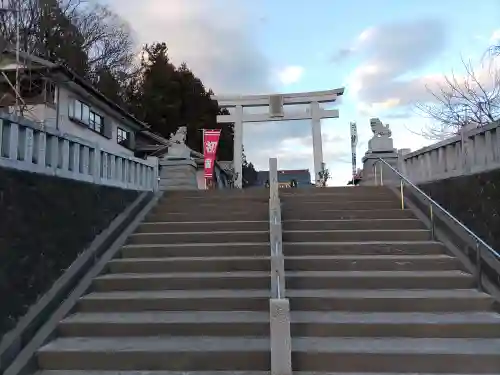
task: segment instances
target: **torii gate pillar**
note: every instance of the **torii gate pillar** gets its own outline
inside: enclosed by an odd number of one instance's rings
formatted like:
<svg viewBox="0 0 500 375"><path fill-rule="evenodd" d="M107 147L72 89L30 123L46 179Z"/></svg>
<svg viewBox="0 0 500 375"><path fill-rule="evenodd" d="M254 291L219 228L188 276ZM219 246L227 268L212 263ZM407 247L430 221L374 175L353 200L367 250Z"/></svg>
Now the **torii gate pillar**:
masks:
<svg viewBox="0 0 500 375"><path fill-rule="evenodd" d="M321 127L321 119L328 118L339 118L339 110L327 110L320 107L320 103L330 103L336 101L338 97L343 95L345 88L340 88L335 90L301 93L276 94L268 95L226 96L212 96L212 100L217 100L220 108L234 108L233 114L227 115L218 115L216 120L220 123L234 123L234 149L233 162L236 175L235 187L242 188L242 164L243 142L243 122L251 122L284 121L310 119L312 124L312 134L315 180L319 181L319 174L322 170L323 157ZM269 109L269 114L244 114L243 107L263 107L268 105ZM295 112L285 113L284 106L297 104L304 104L309 105L309 109L302 112Z"/></svg>

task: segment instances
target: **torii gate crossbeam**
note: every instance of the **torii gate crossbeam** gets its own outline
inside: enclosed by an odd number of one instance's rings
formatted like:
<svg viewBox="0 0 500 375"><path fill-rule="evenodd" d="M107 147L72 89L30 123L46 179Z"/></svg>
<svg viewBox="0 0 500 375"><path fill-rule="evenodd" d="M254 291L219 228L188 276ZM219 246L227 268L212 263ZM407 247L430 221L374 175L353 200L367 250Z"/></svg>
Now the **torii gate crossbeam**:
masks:
<svg viewBox="0 0 500 375"><path fill-rule="evenodd" d="M229 96L212 96L212 100L217 100L220 108L234 108L234 113L229 115L221 115L217 116L218 123L234 123L234 148L233 163L237 178L235 182L235 187L242 188L242 163L243 141L243 122L249 122L285 121L310 119L312 123L312 131L315 177L317 182L319 179L319 174L322 169L323 158L321 128L321 119L328 118L339 118L339 110L327 110L320 107L320 103L331 103L336 101L338 97L343 95L345 88L339 88L334 90L300 93L261 95ZM296 113L285 113L284 108L287 105L297 105L296 104L309 105L309 110L304 112ZM265 114L243 114L243 107L264 107L269 106L269 113Z"/></svg>

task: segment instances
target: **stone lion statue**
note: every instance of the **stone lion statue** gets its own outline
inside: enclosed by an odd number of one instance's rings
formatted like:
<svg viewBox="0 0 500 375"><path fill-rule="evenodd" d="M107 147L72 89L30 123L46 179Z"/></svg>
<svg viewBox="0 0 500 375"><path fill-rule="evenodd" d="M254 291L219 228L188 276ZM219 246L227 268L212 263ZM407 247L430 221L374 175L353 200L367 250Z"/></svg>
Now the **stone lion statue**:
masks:
<svg viewBox="0 0 500 375"><path fill-rule="evenodd" d="M186 141L187 131L187 127L185 126L180 126L175 133L172 133L169 140L170 140L172 144L184 145Z"/></svg>
<svg viewBox="0 0 500 375"><path fill-rule="evenodd" d="M390 129L388 123L387 125L383 125L383 124L379 118L373 118L371 119L370 120L370 126L373 133L375 137L382 137L387 138L391 137L392 133Z"/></svg>

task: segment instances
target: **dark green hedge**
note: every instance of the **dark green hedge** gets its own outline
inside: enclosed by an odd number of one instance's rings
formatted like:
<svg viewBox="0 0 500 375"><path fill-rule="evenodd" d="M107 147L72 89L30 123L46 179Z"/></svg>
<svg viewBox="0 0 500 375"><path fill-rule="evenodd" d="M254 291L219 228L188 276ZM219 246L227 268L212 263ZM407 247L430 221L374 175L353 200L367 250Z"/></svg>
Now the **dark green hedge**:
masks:
<svg viewBox="0 0 500 375"><path fill-rule="evenodd" d="M26 313L28 308L51 287L53 283L103 229L138 196L138 192L100 186L54 177L0 168L0 337L15 326L17 319Z"/></svg>
<svg viewBox="0 0 500 375"><path fill-rule="evenodd" d="M490 172L458 177L439 181L421 185L422 189L463 223L481 238L496 250L500 250L500 170L496 170Z"/></svg>

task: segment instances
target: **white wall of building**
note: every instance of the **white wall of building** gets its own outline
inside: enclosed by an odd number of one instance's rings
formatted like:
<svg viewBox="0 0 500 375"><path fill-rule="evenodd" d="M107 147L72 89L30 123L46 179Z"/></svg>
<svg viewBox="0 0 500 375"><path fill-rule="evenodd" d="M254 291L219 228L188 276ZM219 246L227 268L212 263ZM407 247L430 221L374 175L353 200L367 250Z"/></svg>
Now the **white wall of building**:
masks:
<svg viewBox="0 0 500 375"><path fill-rule="evenodd" d="M66 87L58 86L59 93L55 95L58 105L50 105L44 104L28 106L23 117L45 126L49 128L56 129L63 133L89 142L98 144L101 148L113 153L128 155L132 155L135 153L130 149L119 144L117 140L118 127L133 133L134 131L131 127L113 111L105 110L101 106L91 103L100 101L96 98L82 98L82 96ZM75 99L79 100L88 105L92 111L107 119L110 129L109 138L92 130L86 126L71 119L69 115L69 108ZM59 109L59 121L57 121L57 112Z"/></svg>
<svg viewBox="0 0 500 375"><path fill-rule="evenodd" d="M61 132L93 142L97 143L107 150L114 152L133 155L133 151L117 143L117 133L119 127L132 132L132 129L118 119L116 115L105 111L79 95L64 87L59 87L60 92L57 96L59 103L59 122L58 127ZM70 119L69 114L69 107L75 99L80 100L89 105L92 111L104 117L108 117L112 129L110 138L96 132Z"/></svg>

